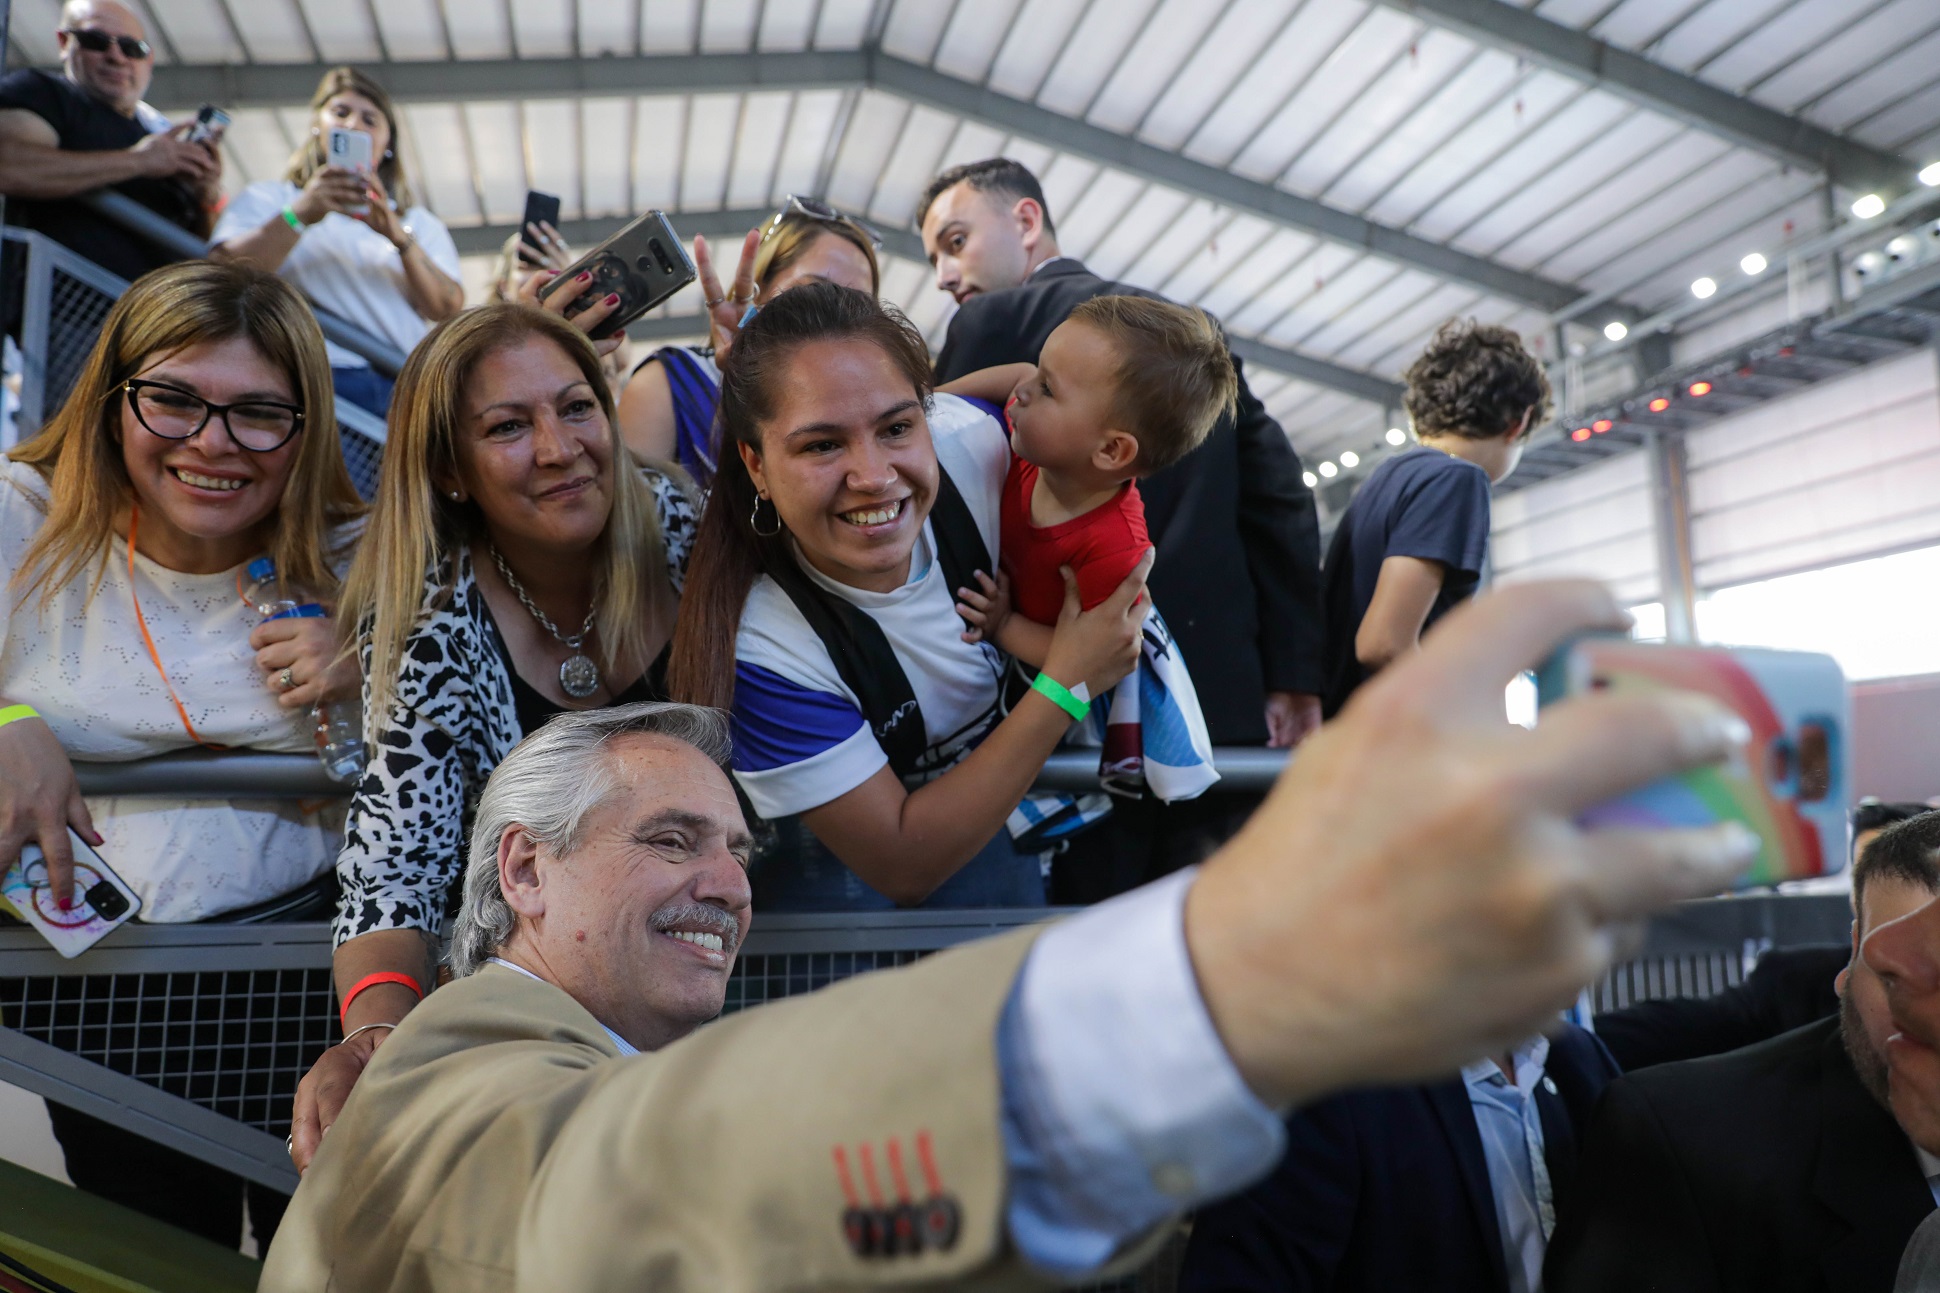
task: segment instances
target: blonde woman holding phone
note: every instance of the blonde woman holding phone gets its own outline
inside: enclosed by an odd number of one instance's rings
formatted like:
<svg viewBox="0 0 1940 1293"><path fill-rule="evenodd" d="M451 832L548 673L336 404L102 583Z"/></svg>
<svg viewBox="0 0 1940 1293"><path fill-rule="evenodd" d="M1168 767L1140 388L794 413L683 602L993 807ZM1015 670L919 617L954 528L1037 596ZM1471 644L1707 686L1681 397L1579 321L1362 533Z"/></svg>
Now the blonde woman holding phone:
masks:
<svg viewBox="0 0 1940 1293"><path fill-rule="evenodd" d="M252 183L232 199L215 226L213 255L281 274L319 306L408 353L433 325L457 314L464 305L458 252L444 224L415 198L404 164L397 111L382 85L355 68L340 65L325 74L311 102L311 126L281 180ZM338 397L382 416L388 407L392 382L374 371L366 358L328 342L334 384ZM368 137L372 166L366 172L328 163L332 131L357 131Z"/></svg>

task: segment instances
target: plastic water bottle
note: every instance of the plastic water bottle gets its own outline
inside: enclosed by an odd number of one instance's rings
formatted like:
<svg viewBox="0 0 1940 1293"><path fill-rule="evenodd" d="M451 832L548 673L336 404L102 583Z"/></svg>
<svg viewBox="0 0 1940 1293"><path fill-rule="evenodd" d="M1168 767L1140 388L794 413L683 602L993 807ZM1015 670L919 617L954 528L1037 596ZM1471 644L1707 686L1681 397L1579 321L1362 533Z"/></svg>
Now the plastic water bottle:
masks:
<svg viewBox="0 0 1940 1293"><path fill-rule="evenodd" d="M318 756L327 775L341 784L353 784L361 775L366 759L360 704L354 700L319 702L312 710L313 734ZM278 577L273 560L265 555L246 567L250 582L243 595L265 620L327 617L327 610L302 590L288 586Z"/></svg>

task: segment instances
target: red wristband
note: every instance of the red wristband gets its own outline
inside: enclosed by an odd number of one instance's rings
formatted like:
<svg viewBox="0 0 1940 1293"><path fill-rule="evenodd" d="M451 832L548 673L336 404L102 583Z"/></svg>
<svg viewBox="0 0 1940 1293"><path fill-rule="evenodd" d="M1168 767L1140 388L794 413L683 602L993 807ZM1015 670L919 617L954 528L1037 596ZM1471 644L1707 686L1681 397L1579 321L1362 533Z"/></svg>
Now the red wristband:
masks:
<svg viewBox="0 0 1940 1293"><path fill-rule="evenodd" d="M410 975L396 972L381 972L371 974L358 981L343 997L340 1007L340 1026L347 1027L347 1011L356 997L369 987L384 983L396 983L410 988L421 1002L424 994L423 989L416 979Z"/></svg>

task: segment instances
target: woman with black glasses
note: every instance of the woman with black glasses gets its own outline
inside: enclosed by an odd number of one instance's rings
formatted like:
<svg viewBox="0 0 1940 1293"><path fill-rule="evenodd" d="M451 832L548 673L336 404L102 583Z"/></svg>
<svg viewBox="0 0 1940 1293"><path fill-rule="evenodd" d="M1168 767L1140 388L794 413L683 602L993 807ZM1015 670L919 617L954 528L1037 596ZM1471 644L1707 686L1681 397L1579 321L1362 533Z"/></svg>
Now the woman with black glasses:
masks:
<svg viewBox="0 0 1940 1293"><path fill-rule="evenodd" d="M263 271L202 261L169 266L138 279L113 309L67 403L39 434L0 459L0 843L0 870L36 843L51 861L43 909L71 909L70 827L139 895L143 921L173 923L230 915L327 880L340 843L342 804L320 813L300 801L82 797L71 761L124 761L204 746L307 753L313 748L311 709L318 701L357 694L356 662L338 663L333 624L320 617L268 621L242 597L246 565L268 555L288 584L330 603L362 513L335 436L329 368L317 322L293 287ZM240 1241L241 1182L60 1106L49 1106L74 1183L234 1247ZM198 1044L192 1054L168 1054L169 1070L221 1076L243 1050ZM92 1023L135 1031L126 1011ZM266 1196L251 1203L260 1225L275 1208Z"/></svg>
<svg viewBox="0 0 1940 1293"><path fill-rule="evenodd" d="M831 282L875 295L880 293L879 233L818 199L790 195L775 216L744 239L737 273L729 290L721 288L705 238L695 238L695 257L710 323L710 344L704 347L669 346L656 351L636 366L617 406L625 444L640 458L679 463L705 492L711 485L718 462L714 424L724 360L736 334L752 312L787 289L805 282Z"/></svg>

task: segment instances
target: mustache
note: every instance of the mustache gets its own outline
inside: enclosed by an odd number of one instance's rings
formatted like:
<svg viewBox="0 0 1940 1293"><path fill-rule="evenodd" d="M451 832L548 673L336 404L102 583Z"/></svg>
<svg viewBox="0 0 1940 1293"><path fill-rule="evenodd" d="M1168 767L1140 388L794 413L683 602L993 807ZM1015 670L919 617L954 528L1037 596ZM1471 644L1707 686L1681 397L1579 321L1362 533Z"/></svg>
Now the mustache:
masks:
<svg viewBox="0 0 1940 1293"><path fill-rule="evenodd" d="M656 911L650 919L650 925L657 932L664 932L680 927L717 934L722 938L724 951L731 955L737 950L741 931L738 919L717 907L701 903L683 902L666 906Z"/></svg>

